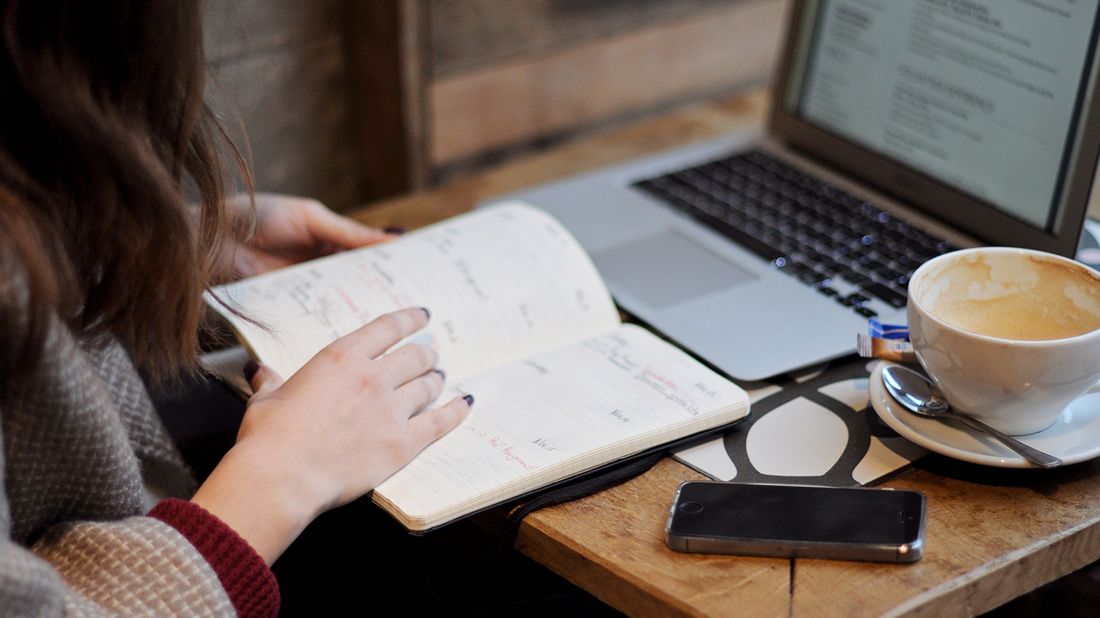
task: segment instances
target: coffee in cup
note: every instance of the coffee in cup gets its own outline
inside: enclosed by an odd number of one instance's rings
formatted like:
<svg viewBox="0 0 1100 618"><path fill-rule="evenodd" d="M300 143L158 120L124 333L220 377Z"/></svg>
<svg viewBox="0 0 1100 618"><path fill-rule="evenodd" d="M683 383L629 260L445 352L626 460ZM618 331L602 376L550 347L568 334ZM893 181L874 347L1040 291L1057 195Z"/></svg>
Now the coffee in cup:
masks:
<svg viewBox="0 0 1100 618"><path fill-rule="evenodd" d="M952 406L1004 432L1017 435L1037 432L1051 425L1069 403L1092 388L1100 377L1100 275L1086 266L1063 257L1034 250L992 247L963 250L939 256L921 266L910 280L908 314L911 339L919 361L944 392Z"/></svg>

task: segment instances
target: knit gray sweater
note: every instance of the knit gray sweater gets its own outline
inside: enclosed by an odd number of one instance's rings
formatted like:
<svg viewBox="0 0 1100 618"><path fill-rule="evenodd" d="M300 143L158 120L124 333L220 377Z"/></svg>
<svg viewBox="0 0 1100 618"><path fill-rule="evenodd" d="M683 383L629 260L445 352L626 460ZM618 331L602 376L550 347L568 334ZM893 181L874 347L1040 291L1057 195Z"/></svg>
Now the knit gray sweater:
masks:
<svg viewBox="0 0 1100 618"><path fill-rule="evenodd" d="M58 320L54 320L40 364L16 376L0 376L0 481L0 614L7 616L130 614L134 615L234 615L234 608L214 569L184 535L165 522L145 515L155 496L190 496L194 482L154 409L143 384L124 350L116 342L99 350L83 344Z"/></svg>

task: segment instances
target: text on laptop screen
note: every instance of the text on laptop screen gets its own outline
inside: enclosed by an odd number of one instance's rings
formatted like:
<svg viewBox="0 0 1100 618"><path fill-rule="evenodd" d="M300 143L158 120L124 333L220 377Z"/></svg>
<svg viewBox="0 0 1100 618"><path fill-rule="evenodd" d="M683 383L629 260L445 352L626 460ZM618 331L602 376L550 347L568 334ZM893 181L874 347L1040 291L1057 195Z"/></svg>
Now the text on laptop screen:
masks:
<svg viewBox="0 0 1100 618"><path fill-rule="evenodd" d="M1053 225L1088 75L1094 55L1098 0L822 0L802 31L812 30L812 39L803 48L802 79L795 96L796 113L805 120L928 174L1035 226L1048 229Z"/></svg>

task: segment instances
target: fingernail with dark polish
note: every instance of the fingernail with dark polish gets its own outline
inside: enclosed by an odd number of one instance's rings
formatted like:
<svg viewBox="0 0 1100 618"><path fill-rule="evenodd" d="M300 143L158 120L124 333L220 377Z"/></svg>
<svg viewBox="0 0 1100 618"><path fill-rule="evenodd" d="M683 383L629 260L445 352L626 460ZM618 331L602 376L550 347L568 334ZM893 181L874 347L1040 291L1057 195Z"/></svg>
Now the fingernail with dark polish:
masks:
<svg viewBox="0 0 1100 618"><path fill-rule="evenodd" d="M472 406L474 402L474 396L471 394L467 394L463 396L463 400L467 403L468 407L472 407Z"/></svg>
<svg viewBox="0 0 1100 618"><path fill-rule="evenodd" d="M433 369L434 372L440 375L440 376L445 382L446 378L446 374L444 370L436 368L437 369Z"/></svg>
<svg viewBox="0 0 1100 618"><path fill-rule="evenodd" d="M407 232L407 228L398 226L391 226L389 227L385 227L383 231L388 234L395 235L402 235Z"/></svg>
<svg viewBox="0 0 1100 618"><path fill-rule="evenodd" d="M247 381L251 382L253 377L258 371L260 367L259 363L251 358L243 367L243 375Z"/></svg>
<svg viewBox="0 0 1100 618"><path fill-rule="evenodd" d="M420 308L424 313L429 320L431 317L431 312L425 307L420 307Z"/></svg>

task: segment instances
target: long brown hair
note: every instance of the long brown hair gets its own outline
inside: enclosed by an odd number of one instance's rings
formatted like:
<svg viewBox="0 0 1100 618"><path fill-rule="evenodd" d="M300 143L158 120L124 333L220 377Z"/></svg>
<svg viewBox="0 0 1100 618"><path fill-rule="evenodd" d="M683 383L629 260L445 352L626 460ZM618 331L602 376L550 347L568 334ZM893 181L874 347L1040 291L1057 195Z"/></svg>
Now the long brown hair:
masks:
<svg viewBox="0 0 1100 618"><path fill-rule="evenodd" d="M214 253L228 230L223 214L224 174L215 145L225 135L203 99L206 64L202 46L201 3L175 0L92 2L77 0L0 0L0 280L0 333L0 372L7 374L36 360L54 315L83 337L117 336L139 366L160 377L195 360L203 291L214 275ZM184 195L197 196L199 207L187 207Z"/></svg>

